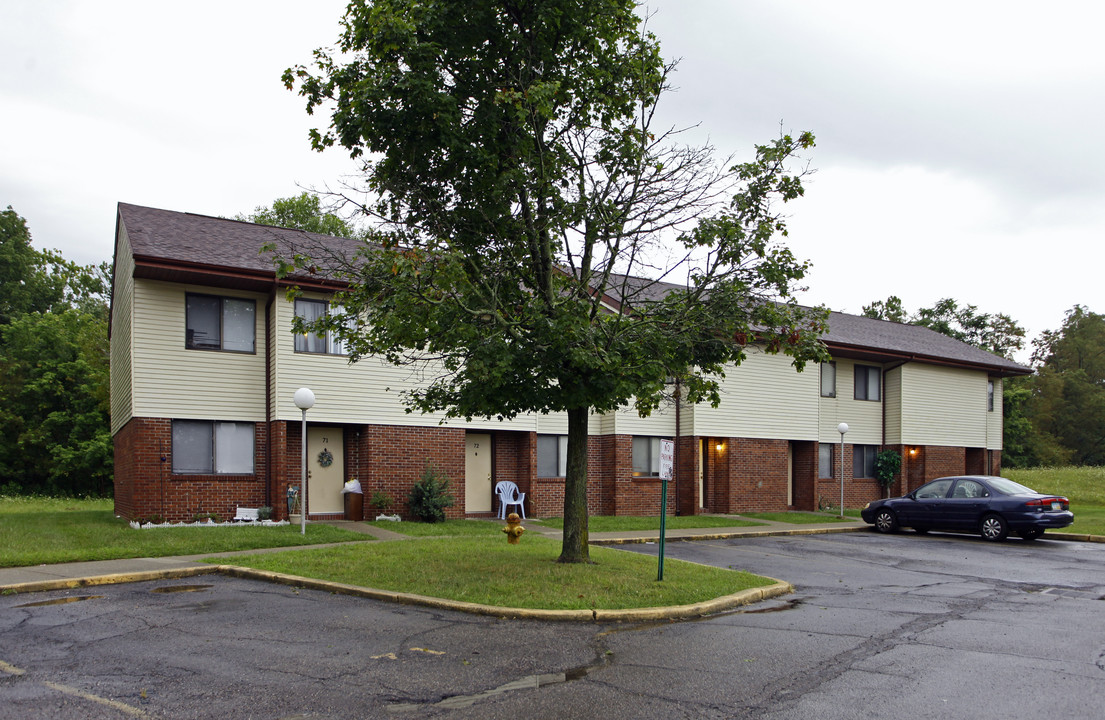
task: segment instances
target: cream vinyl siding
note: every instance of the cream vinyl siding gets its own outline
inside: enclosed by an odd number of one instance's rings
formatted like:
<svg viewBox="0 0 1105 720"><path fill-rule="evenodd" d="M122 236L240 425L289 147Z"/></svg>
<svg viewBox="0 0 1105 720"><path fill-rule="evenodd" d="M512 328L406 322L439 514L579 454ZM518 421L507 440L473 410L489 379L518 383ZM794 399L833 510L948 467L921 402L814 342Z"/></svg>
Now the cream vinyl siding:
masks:
<svg viewBox="0 0 1105 720"><path fill-rule="evenodd" d="M992 379L994 383L994 412L987 412L987 438L986 449L1001 450L1003 446L1003 380L996 377Z"/></svg>
<svg viewBox="0 0 1105 720"><path fill-rule="evenodd" d="M987 416L986 405L988 376L986 372L952 368L910 362L902 367L902 442L908 444L984 448L987 441Z"/></svg>
<svg viewBox="0 0 1105 720"><path fill-rule="evenodd" d="M535 416L536 426L535 431L540 434L566 435L568 431L568 417L566 412L556 412L558 413L539 414ZM607 420L608 416L592 412L589 416L588 429L589 435L612 434L612 420Z"/></svg>
<svg viewBox="0 0 1105 720"><path fill-rule="evenodd" d="M818 441L822 443L840 443L840 433L836 430L840 422L849 424L849 431L845 437L846 444L860 444L879 445L883 443L882 426L882 415L883 401L854 400L855 361L848 359L837 358L836 398L819 398L819 388L815 388L814 396L819 399L819 418ZM886 398L885 380L881 385L881 398ZM878 364L862 362L862 365L877 367Z"/></svg>
<svg viewBox="0 0 1105 720"><path fill-rule="evenodd" d="M392 365L380 358L366 357L351 365L345 355L295 352L292 330L294 304L281 295L277 297L273 309L275 316L273 340L276 360L274 367L275 384L273 404L276 419L299 420L302 414L293 401L295 389L306 386L314 392L317 404L308 412L308 421L321 422L437 427L441 425L471 429L535 431L538 423L534 414L503 421L475 418L466 423L462 418L446 419L444 413L407 413L401 401L400 391L431 381L436 369ZM304 299L327 299L323 295L304 293Z"/></svg>
<svg viewBox="0 0 1105 720"><path fill-rule="evenodd" d="M132 332L134 297L134 264L128 238L124 227L120 224L116 247L116 260L111 312L110 365L110 397L111 431L113 435L121 429L133 415L132 408Z"/></svg>
<svg viewBox="0 0 1105 720"><path fill-rule="evenodd" d="M720 380L721 403L718 409L701 402L681 418L681 429L684 434L714 437L733 437L808 440L816 440L819 390L819 376L817 364L811 364L800 374L791 364L791 357L784 355L770 355L752 347L741 365L727 369L725 378Z"/></svg>
<svg viewBox="0 0 1105 720"><path fill-rule="evenodd" d="M675 437L676 431L676 415L674 403L663 403L647 417L642 418L632 404L614 414L614 423L613 434L628 435Z"/></svg>
<svg viewBox="0 0 1105 720"><path fill-rule="evenodd" d="M139 279L134 280L133 342L133 411L136 416L251 421L256 422L265 420L265 368L264 295ZM255 320L255 354L185 349L185 299L188 292L255 300L256 305Z"/></svg>

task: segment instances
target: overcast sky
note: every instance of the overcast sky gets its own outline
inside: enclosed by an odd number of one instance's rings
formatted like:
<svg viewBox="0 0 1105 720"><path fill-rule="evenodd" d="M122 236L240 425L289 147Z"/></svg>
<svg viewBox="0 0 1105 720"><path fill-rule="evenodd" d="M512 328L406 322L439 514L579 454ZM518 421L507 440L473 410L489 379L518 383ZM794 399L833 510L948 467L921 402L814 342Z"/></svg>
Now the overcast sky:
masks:
<svg viewBox="0 0 1105 720"><path fill-rule="evenodd" d="M1035 334L1059 327L1066 311L1077 303L1105 313L1105 201L1105 56L1098 36L1105 25L1105 6L1085 0L1018 1L930 0L924 3L848 0L650 0L651 25L668 57L682 59L663 116L676 126L700 123L699 136L740 159L784 131L813 130L818 140L806 197L790 206L790 248L814 266L803 301L859 314L863 305L896 293L911 311L949 296L987 312L1005 312ZM86 263L111 259L117 201L228 217L308 188L335 185L356 166L339 150L311 152L305 133L326 118L309 118L299 97L283 89L279 76L287 66L309 62L312 49L335 42L344 1L228 0L181 3L110 0L3 0L0 10L0 201L26 218L37 246L59 248L67 258Z"/></svg>

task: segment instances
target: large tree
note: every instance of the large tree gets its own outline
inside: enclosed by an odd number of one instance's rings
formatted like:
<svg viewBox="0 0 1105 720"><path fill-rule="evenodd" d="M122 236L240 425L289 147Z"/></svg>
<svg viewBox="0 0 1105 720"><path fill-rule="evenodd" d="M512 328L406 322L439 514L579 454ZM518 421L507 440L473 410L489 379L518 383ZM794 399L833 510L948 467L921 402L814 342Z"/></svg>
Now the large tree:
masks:
<svg viewBox="0 0 1105 720"><path fill-rule="evenodd" d="M509 417L528 412L566 412L569 421L562 562L588 562L586 497L588 416L632 406L647 414L667 399L719 402L718 376L743 359L749 345L792 355L796 366L826 356L819 339L826 313L797 307L790 294L808 268L773 240L786 229L774 203L802 195L801 177L787 171L788 159L814 142L808 133L757 147L755 160L735 165L716 161L710 149L680 145L674 133L654 127L653 117L673 67L662 60L657 39L642 28L634 0L379 0L349 4L336 51L316 50L313 66L289 69L284 81L307 99L307 110L329 112L329 127L311 132L314 148L340 145L363 162L362 211L377 221L371 244L354 263L331 269L351 282L335 301L360 320L355 326L336 314L319 321L344 338L354 360L369 353L434 369L425 383L405 395L410 408L462 417ZM277 263L283 272L310 263L308 249L297 249Z"/></svg>
<svg viewBox="0 0 1105 720"><path fill-rule="evenodd" d="M1041 439L1057 442L1066 452L1070 460L1077 464L1096 465L1105 464L1105 316L1082 306L1076 306L1068 312L1060 329L1044 332L1034 343L1033 361L1037 364L1030 407L1037 433Z"/></svg>
<svg viewBox="0 0 1105 720"><path fill-rule="evenodd" d="M0 484L5 491L104 495L110 491L112 471L112 448L109 426L107 316L107 264L81 266L64 259L57 251L33 249L25 221L10 208L0 216L0 383Z"/></svg>

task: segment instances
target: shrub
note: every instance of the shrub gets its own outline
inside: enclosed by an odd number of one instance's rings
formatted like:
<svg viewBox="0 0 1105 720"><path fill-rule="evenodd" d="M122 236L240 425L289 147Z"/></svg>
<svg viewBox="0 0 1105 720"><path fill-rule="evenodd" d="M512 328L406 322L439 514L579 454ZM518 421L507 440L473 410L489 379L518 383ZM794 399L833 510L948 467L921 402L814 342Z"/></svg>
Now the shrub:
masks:
<svg viewBox="0 0 1105 720"><path fill-rule="evenodd" d="M272 515L273 508L270 506L263 506L258 508L258 520L262 521L271 519Z"/></svg>
<svg viewBox="0 0 1105 720"><path fill-rule="evenodd" d="M900 470L902 461L899 453L892 450L885 450L877 454L875 461L875 475L878 482L884 489L888 490L894 479Z"/></svg>
<svg viewBox="0 0 1105 720"><path fill-rule="evenodd" d="M370 501L370 506L377 508L382 514L388 514L394 503L390 495L382 491L376 490L372 495Z"/></svg>
<svg viewBox="0 0 1105 720"><path fill-rule="evenodd" d="M449 482L433 464L427 464L422 473L420 480L412 487L408 500L410 511L415 518L430 523L443 521L445 517L445 508L452 506L454 502L454 498L448 491Z"/></svg>

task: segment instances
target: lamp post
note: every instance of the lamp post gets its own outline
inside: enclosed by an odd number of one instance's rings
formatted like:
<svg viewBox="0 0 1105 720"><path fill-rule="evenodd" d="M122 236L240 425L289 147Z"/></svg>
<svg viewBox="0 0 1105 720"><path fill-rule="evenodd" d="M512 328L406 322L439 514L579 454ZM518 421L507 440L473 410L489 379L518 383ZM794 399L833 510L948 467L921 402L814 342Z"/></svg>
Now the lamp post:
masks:
<svg viewBox="0 0 1105 720"><path fill-rule="evenodd" d="M837 429L841 436L840 445L840 516L843 520L844 514L844 510L843 506L844 500L844 436L849 430L848 424L843 422L837 425Z"/></svg>
<svg viewBox="0 0 1105 720"><path fill-rule="evenodd" d="M315 395L310 389L305 387L297 390L294 395L294 403L301 411L301 469L300 502L301 534L305 535L305 530L307 510L306 482L307 476L307 437L306 420L307 412L315 403Z"/></svg>

